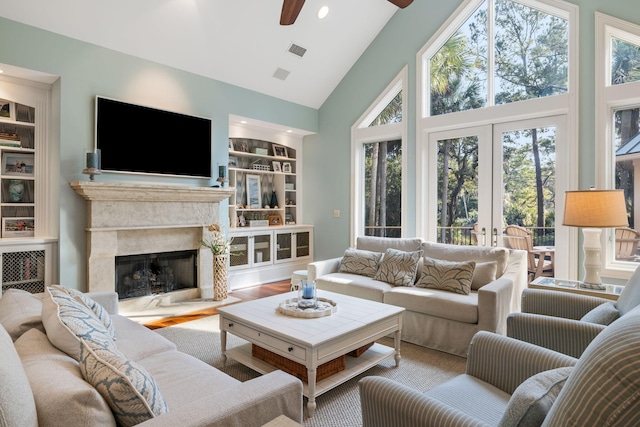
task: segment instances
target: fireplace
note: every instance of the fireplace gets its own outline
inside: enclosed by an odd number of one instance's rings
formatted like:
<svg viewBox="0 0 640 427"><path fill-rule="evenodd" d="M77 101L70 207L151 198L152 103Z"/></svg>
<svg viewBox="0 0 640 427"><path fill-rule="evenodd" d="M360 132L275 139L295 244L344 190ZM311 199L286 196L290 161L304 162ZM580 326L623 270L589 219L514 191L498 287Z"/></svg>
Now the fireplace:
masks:
<svg viewBox="0 0 640 427"><path fill-rule="evenodd" d="M120 300L137 297L163 294L184 289L197 288L197 250L177 251L159 253L122 256L115 257L116 269L116 287Z"/></svg>
<svg viewBox="0 0 640 427"><path fill-rule="evenodd" d="M87 201L87 291L117 291L116 259L121 257L188 251L195 252L195 288L189 288L190 298L213 298L213 262L210 250L199 243L208 235L207 225L220 222L220 201L227 199L235 190L231 188L192 187L168 184L122 183L84 181L71 183L71 187Z"/></svg>

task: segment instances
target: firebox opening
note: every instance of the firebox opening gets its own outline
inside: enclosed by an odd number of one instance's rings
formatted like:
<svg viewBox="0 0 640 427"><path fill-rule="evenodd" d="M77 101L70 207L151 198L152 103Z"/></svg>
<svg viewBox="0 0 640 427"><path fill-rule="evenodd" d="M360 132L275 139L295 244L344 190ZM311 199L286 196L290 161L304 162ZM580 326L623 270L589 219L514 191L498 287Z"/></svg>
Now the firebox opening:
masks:
<svg viewBox="0 0 640 427"><path fill-rule="evenodd" d="M178 290L197 287L197 250L189 250L181 251L123 256L115 256L116 270L117 290L120 300L137 297L160 294Z"/></svg>

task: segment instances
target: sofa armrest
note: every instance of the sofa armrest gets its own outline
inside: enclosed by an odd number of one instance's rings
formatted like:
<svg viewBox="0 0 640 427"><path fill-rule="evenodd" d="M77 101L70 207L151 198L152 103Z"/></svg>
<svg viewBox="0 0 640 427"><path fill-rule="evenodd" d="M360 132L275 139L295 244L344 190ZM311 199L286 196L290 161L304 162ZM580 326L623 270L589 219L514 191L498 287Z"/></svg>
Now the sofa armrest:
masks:
<svg viewBox="0 0 640 427"><path fill-rule="evenodd" d="M522 295L522 312L527 313L532 313L578 320L582 318L585 314L594 308L606 302L611 302L608 299L581 294L539 289L526 289Z"/></svg>
<svg viewBox="0 0 640 427"><path fill-rule="evenodd" d="M117 292L113 291L102 291L100 292L90 292L86 293L86 297L87 296L95 301L101 305L110 315L114 315L118 314L119 307L118 302L119 301Z"/></svg>
<svg viewBox="0 0 640 427"><path fill-rule="evenodd" d="M191 426L204 427L259 427L282 414L301 424L303 415L302 382L293 376L278 370L239 384L235 387L214 393L208 393L205 389L201 398L177 409L169 408L169 412L140 424L140 426L187 427Z"/></svg>
<svg viewBox="0 0 640 427"><path fill-rule="evenodd" d="M359 381L359 385L363 427L414 426L487 426L487 424L468 415L459 410L395 381L383 377L369 376Z"/></svg>
<svg viewBox="0 0 640 427"><path fill-rule="evenodd" d="M513 281L503 276L482 287L478 291L478 326L479 330L495 332L504 335L506 334L506 319L511 311L511 305L513 289Z"/></svg>
<svg viewBox="0 0 640 427"><path fill-rule="evenodd" d="M466 373L492 385L510 394L525 380L540 372L557 368L576 365L577 359L548 349L497 334L484 331L480 331L474 335L469 347L466 369Z"/></svg>
<svg viewBox="0 0 640 427"><path fill-rule="evenodd" d="M308 276L308 280L312 281L317 279L317 278L327 274L338 272L339 270L342 259L342 257L337 257L339 258L334 258L320 261L316 261L308 264L307 269Z"/></svg>
<svg viewBox="0 0 640 427"><path fill-rule="evenodd" d="M579 358L592 340L605 329L605 325L598 324L571 319L527 313L513 313L507 317L507 336L556 351L574 357Z"/></svg>

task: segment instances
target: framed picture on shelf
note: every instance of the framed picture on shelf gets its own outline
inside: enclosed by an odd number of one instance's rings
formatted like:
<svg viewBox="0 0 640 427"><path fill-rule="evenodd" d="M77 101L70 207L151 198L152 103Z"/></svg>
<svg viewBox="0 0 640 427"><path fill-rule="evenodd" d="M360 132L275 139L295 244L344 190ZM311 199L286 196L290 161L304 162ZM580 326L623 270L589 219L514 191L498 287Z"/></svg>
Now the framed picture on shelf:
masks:
<svg viewBox="0 0 640 427"><path fill-rule="evenodd" d="M261 190L260 175L251 175L247 174L246 177L247 204L250 209L261 209Z"/></svg>
<svg viewBox="0 0 640 427"><path fill-rule="evenodd" d="M239 140L235 142L235 151L248 153L249 151L248 144L246 140Z"/></svg>
<svg viewBox="0 0 640 427"><path fill-rule="evenodd" d="M276 157L288 157L286 147L280 145L272 144L273 154Z"/></svg>
<svg viewBox="0 0 640 427"><path fill-rule="evenodd" d="M280 215L270 215L268 216L269 226L277 226L282 225L282 219Z"/></svg>
<svg viewBox="0 0 640 427"><path fill-rule="evenodd" d="M7 100L3 99L0 99L0 117L9 119L12 118L11 115L11 102Z"/></svg>
<svg viewBox="0 0 640 427"><path fill-rule="evenodd" d="M34 237L34 217L14 217L12 218L2 218L2 237Z"/></svg>
<svg viewBox="0 0 640 427"><path fill-rule="evenodd" d="M229 168L233 168L237 167L237 161L236 157L234 157L230 156L228 160L228 166Z"/></svg>
<svg viewBox="0 0 640 427"><path fill-rule="evenodd" d="M34 158L33 154L16 153L6 152L2 154L2 175L16 175L30 177L34 177Z"/></svg>
<svg viewBox="0 0 640 427"><path fill-rule="evenodd" d="M233 142L232 139L229 139L228 149L232 151L234 150Z"/></svg>
<svg viewBox="0 0 640 427"><path fill-rule="evenodd" d="M291 163L287 162L284 162L282 165L282 172L285 173L292 173L292 168Z"/></svg>
<svg viewBox="0 0 640 427"><path fill-rule="evenodd" d="M281 163L278 161L273 161L272 163L273 167L273 171L276 172L280 172L282 171L281 167Z"/></svg>

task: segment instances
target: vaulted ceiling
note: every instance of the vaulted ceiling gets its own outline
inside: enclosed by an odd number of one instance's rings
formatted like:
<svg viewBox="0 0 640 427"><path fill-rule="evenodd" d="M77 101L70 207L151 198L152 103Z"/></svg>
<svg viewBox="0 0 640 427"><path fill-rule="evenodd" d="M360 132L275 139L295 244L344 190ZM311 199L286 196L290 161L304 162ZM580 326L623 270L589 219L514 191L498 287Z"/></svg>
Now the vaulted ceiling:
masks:
<svg viewBox="0 0 640 427"><path fill-rule="evenodd" d="M285 26L279 24L283 0L120 0L98 1L76 0L21 0L1 2L0 16L66 36L135 56L313 108L319 108L394 13L411 13L411 7L401 10L385 0L307 0L294 25ZM321 21L316 15L322 5L329 6L329 15ZM291 48L299 54L290 53Z"/></svg>

